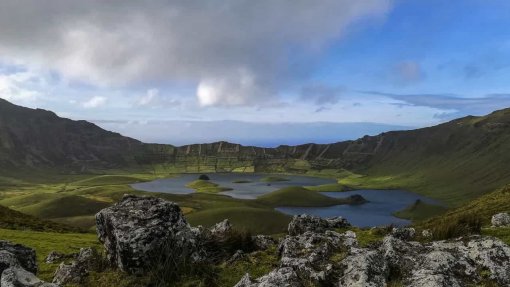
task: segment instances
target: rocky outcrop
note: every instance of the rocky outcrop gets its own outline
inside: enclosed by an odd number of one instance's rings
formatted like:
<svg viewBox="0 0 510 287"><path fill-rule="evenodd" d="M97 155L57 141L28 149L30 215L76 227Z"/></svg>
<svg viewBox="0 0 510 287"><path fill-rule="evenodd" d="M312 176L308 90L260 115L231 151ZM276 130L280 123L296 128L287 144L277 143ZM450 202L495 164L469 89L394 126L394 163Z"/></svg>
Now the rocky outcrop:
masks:
<svg viewBox="0 0 510 287"><path fill-rule="evenodd" d="M507 213L499 213L492 216L491 222L493 227L510 227L510 215Z"/></svg>
<svg viewBox="0 0 510 287"><path fill-rule="evenodd" d="M302 234L306 232L322 233L329 229L349 227L351 226L346 219L340 217L336 217L325 219L315 216L305 214L303 215L298 215L294 216L288 227L288 232L291 236Z"/></svg>
<svg viewBox="0 0 510 287"><path fill-rule="evenodd" d="M45 282L39 279L33 274L22 268L18 266L13 266L3 271L1 275L0 286L5 287L59 287L59 285L54 284Z"/></svg>
<svg viewBox="0 0 510 287"><path fill-rule="evenodd" d="M75 253L71 254L66 254L55 251L51 251L47 256L45 260L46 263L51 264L52 264L64 261L68 259L72 259L76 258L79 254Z"/></svg>
<svg viewBox="0 0 510 287"><path fill-rule="evenodd" d="M237 287L277 287L301 287L303 286L299 279L298 275L293 269L288 267L280 268L273 271L266 275L254 280L250 278L249 274L247 274L234 286Z"/></svg>
<svg viewBox="0 0 510 287"><path fill-rule="evenodd" d="M264 235L257 235L252 237L253 243L256 249L259 250L266 250L276 245L278 242L277 240L270 236Z"/></svg>
<svg viewBox="0 0 510 287"><path fill-rule="evenodd" d="M210 230L211 235L215 237L224 237L232 231L232 226L228 219L226 219L214 225Z"/></svg>
<svg viewBox="0 0 510 287"><path fill-rule="evenodd" d="M324 222L305 216L295 218L289 227L289 235L282 240L279 247L279 266L270 273L257 279L251 279L249 275L244 276L237 286L261 287L266 286L306 286L310 284L330 286L346 286L375 287L396 284L415 287L428 286L440 287L488 284L492 286L510 286L510 247L498 239L490 237L472 236L450 240L421 243L413 240L417 231L411 228L396 228L378 244L372 244L365 248L359 247L355 234L351 231L340 233L330 230L324 230L327 226ZM312 229L310 222L318 223L318 231L300 232L306 229Z"/></svg>
<svg viewBox="0 0 510 287"><path fill-rule="evenodd" d="M35 250L27 247L20 244L14 244L8 241L0 240L0 250L2 253L4 259L11 258L12 260L13 256L19 262L19 266L32 273L36 274L38 269L37 267ZM0 272L4 271L1 268ZM1 263L2 265L5 266L5 264Z"/></svg>
<svg viewBox="0 0 510 287"><path fill-rule="evenodd" d="M393 228L392 232L391 233L393 237L406 241L410 241L410 240L414 239L414 238L416 234L416 230L413 228L405 228L401 227L403 228Z"/></svg>
<svg viewBox="0 0 510 287"><path fill-rule="evenodd" d="M178 205L158 198L150 197L139 197L126 195L120 202L108 208L101 210L96 216L97 231L99 239L104 245L108 259L122 270L134 274L142 274L156 264L155 260L164 256L172 256L176 258L187 258L193 262L204 260L205 252L201 246L201 240L202 232L197 228L191 228L185 219Z"/></svg>
<svg viewBox="0 0 510 287"><path fill-rule="evenodd" d="M91 248L82 248L74 261L69 264L61 263L56 271L54 275L53 282L60 285L76 284L82 284L92 268L95 260L99 257L95 249Z"/></svg>
<svg viewBox="0 0 510 287"><path fill-rule="evenodd" d="M1 276L0 281L0 286L5 287L57 287L57 285L44 282L38 279L35 274L37 271L36 255L34 250L25 246L18 244L14 244L7 241L0 241L0 272Z"/></svg>

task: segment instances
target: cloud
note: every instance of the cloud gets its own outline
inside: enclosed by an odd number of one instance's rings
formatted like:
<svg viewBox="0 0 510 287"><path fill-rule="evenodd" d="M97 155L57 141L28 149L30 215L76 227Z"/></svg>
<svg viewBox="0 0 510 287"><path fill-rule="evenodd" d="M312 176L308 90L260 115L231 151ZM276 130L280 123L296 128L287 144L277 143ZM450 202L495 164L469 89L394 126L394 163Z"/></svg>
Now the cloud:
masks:
<svg viewBox="0 0 510 287"><path fill-rule="evenodd" d="M137 99L137 100L134 105L137 107L164 108L173 107L181 105L180 101L163 97L160 95L160 91L154 88L152 89L147 90L146 94Z"/></svg>
<svg viewBox="0 0 510 287"><path fill-rule="evenodd" d="M0 98L1 98L18 103L27 103L35 101L43 95L38 91L39 87L45 84L43 80L39 77L32 73L28 71L19 71L12 73L0 74Z"/></svg>
<svg viewBox="0 0 510 287"><path fill-rule="evenodd" d="M301 100L313 102L314 104L319 106L328 105L332 105L338 103L340 96L344 89L340 87L334 87L323 85L316 85L312 86L307 86L302 88L300 98Z"/></svg>
<svg viewBox="0 0 510 287"><path fill-rule="evenodd" d="M418 62L409 60L407 61L402 61L398 63L394 66L393 71L396 77L396 80L400 83L407 84L416 82L421 81L424 77L424 73L422 70L421 66Z"/></svg>
<svg viewBox="0 0 510 287"><path fill-rule="evenodd" d="M391 8L392 0L367 0L361 1L337 0L306 1L302 0L261 1L241 0L209 1L165 0L143 1L127 0L101 1L97 0L87 1L47 0L43 4L36 0L21 1L15 0L2 0L0 4L0 60L51 69L68 79L100 86L122 86L161 81L176 81L193 82L198 86L197 97L201 105L250 105L265 101L291 82L302 80L311 67L308 63L328 44L340 38L348 27L358 21L372 17L382 17Z"/></svg>
<svg viewBox="0 0 510 287"><path fill-rule="evenodd" d="M93 108L97 108L105 105L107 101L107 97L95 96L82 103L82 107L89 109Z"/></svg>
<svg viewBox="0 0 510 287"><path fill-rule="evenodd" d="M510 107L510 94L490 94L480 97L463 97L452 94L406 94L408 95L377 92L366 92L364 93L386 96L404 103L397 103L397 105L404 105L428 107L438 109L442 111L434 115L435 118L442 119L449 119L470 114L473 115L483 115L502 108L503 107Z"/></svg>

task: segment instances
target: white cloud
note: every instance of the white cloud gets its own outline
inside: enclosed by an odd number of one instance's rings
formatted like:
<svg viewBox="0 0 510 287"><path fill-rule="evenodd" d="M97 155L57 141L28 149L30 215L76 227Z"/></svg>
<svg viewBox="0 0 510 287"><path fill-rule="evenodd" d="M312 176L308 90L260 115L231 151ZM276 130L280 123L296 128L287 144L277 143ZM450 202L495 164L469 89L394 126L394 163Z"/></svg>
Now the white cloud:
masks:
<svg viewBox="0 0 510 287"><path fill-rule="evenodd" d="M105 97L99 96L95 96L82 103L82 107L89 109L92 108L97 108L105 105L107 101L107 98Z"/></svg>
<svg viewBox="0 0 510 287"><path fill-rule="evenodd" d="M180 101L167 97L163 97L158 89L153 88L147 90L146 94L142 96L137 99L134 105L137 107L164 108L169 108L178 106L181 104Z"/></svg>
<svg viewBox="0 0 510 287"><path fill-rule="evenodd" d="M43 67L56 71L65 78L100 86L123 85L135 85L149 81L183 81L198 84L197 96L201 105L250 105L265 100L291 81L301 81L313 58L327 44L341 37L348 27L360 19L383 16L389 9L393 0L323 0L317 1L273 0L236 0L210 1L158 0L146 2L132 0L102 1L76 1L60 0L36 1L1 0L0 5L0 60L13 61L26 65ZM290 50L300 51L290 55ZM294 67L300 67L298 72Z"/></svg>
<svg viewBox="0 0 510 287"><path fill-rule="evenodd" d="M0 74L0 98L1 98L18 103L24 103L33 102L43 95L38 91L37 87L41 86L44 83L41 83L42 79L38 77L34 74L26 71L9 74Z"/></svg>

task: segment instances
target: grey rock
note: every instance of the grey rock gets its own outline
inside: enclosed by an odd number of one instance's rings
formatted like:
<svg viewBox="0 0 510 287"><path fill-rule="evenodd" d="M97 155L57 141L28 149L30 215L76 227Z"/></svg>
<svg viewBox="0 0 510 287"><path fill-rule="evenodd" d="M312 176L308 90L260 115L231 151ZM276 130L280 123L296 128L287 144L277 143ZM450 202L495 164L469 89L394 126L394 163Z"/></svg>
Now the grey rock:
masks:
<svg viewBox="0 0 510 287"><path fill-rule="evenodd" d="M318 284L327 281L333 272L333 265L329 259L335 254L344 252L347 249L357 245L357 242L352 232L342 234L332 231L327 231L324 233L307 232L296 236L288 236L281 242L279 247L280 259L280 267L289 267L299 271L300 276Z"/></svg>
<svg viewBox="0 0 510 287"><path fill-rule="evenodd" d="M509 227L510 225L510 215L507 213L500 213L493 215L491 221L493 227Z"/></svg>
<svg viewBox="0 0 510 287"><path fill-rule="evenodd" d="M300 281L298 276L293 269L288 267L279 268L273 271L266 275L254 280L250 279L250 277L247 273L234 287L301 287L303 286Z"/></svg>
<svg viewBox="0 0 510 287"><path fill-rule="evenodd" d="M247 258L247 255L241 250L237 250L232 256L231 258L227 260L227 263L234 263L234 262L242 260Z"/></svg>
<svg viewBox="0 0 510 287"><path fill-rule="evenodd" d="M79 284L83 283L86 278L89 274L90 270L98 256L96 250L92 248L82 248L74 261L69 264L61 263L55 272L53 282L60 285L75 284Z"/></svg>
<svg viewBox="0 0 510 287"><path fill-rule="evenodd" d="M20 266L20 262L19 262L17 257L13 254L9 252L4 250L0 250L0 273L9 268L10 267L16 267Z"/></svg>
<svg viewBox="0 0 510 287"><path fill-rule="evenodd" d="M34 250L28 247L24 246L20 244L14 244L8 241L0 240L0 249L8 252L14 255L18 260L21 267L30 272L36 274L38 269L36 259L36 254Z"/></svg>
<svg viewBox="0 0 510 287"><path fill-rule="evenodd" d="M432 232L430 230L426 229L424 230L423 230L421 235L422 235L423 238L427 238L428 239L432 238Z"/></svg>
<svg viewBox="0 0 510 287"><path fill-rule="evenodd" d="M200 245L201 230L197 228L191 228L185 219L178 205L159 198L149 197L141 197L126 195L120 202L108 208L101 210L96 216L97 231L99 239L104 245L108 259L123 271L134 274L143 274L150 269L157 257L163 254L170 254L176 258L188 258L194 262L204 260L204 252Z"/></svg>
<svg viewBox="0 0 510 287"><path fill-rule="evenodd" d="M338 228L342 228L351 226L346 219L341 217L337 217L326 219L320 217L304 214L294 216L292 220L288 226L288 231L289 235L297 235L302 234L309 231L311 232L322 233L328 230Z"/></svg>
<svg viewBox="0 0 510 287"><path fill-rule="evenodd" d="M343 272L338 281L336 286L368 287L373 287L386 286L386 279L389 274L389 268L381 253L375 250L371 250L362 248L353 248L350 253L342 262L343 268Z"/></svg>
<svg viewBox="0 0 510 287"><path fill-rule="evenodd" d="M416 234L416 230L414 228L402 227L400 228L393 228L391 234L394 237L402 240L407 241L413 240Z"/></svg>
<svg viewBox="0 0 510 287"><path fill-rule="evenodd" d="M224 237L229 234L232 230L232 226L229 221L230 220L226 219L214 225L210 230L212 236L217 237Z"/></svg>
<svg viewBox="0 0 510 287"><path fill-rule="evenodd" d="M75 253L73 254L66 254L55 251L51 251L47 256L45 260L46 263L51 264L60 262L64 261L68 259L72 259L77 257L79 255Z"/></svg>
<svg viewBox="0 0 510 287"><path fill-rule="evenodd" d="M58 285L44 282L39 279L32 273L18 266L13 266L3 271L1 275L0 285L3 287L59 287Z"/></svg>
<svg viewBox="0 0 510 287"><path fill-rule="evenodd" d="M264 235L255 235L257 236L253 236L252 239L257 250L266 250L277 244L278 242L277 240L270 236Z"/></svg>

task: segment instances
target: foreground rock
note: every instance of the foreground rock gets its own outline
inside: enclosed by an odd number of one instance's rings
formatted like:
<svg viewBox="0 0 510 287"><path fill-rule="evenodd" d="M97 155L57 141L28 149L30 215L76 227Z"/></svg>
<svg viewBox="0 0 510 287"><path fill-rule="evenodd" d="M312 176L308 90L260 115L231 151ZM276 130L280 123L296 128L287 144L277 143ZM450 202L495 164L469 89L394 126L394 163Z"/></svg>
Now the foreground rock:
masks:
<svg viewBox="0 0 510 287"><path fill-rule="evenodd" d="M19 244L14 244L7 241L0 241L0 272L1 276L0 281L0 286L5 287L57 287L57 285L52 284L42 281L35 276L36 271L37 273L36 255L34 250Z"/></svg>
<svg viewBox="0 0 510 287"><path fill-rule="evenodd" d="M74 261L69 264L61 263L56 271L54 275L53 283L61 285L75 284L76 285L83 283L99 257L95 249L89 248L82 248Z"/></svg>
<svg viewBox="0 0 510 287"><path fill-rule="evenodd" d="M101 210L96 216L96 225L99 239L104 245L108 259L122 270L134 274L143 274L147 271L163 256L172 256L179 260L186 258L194 262L204 260L204 251L200 244L201 233L199 229L190 227L186 221L178 205L158 198L150 197L139 197L126 195L120 202L111 207Z"/></svg>
<svg viewBox="0 0 510 287"><path fill-rule="evenodd" d="M77 257L79 255L76 253L70 254L66 254L55 251L53 251L49 253L45 259L45 262L49 264L52 264L62 262L69 259L73 259Z"/></svg>
<svg viewBox="0 0 510 287"><path fill-rule="evenodd" d="M1 277L0 286L5 287L59 287L59 285L54 284L45 282L37 278L35 275L20 267L14 266L16 267L11 267L7 269L2 272Z"/></svg>
<svg viewBox="0 0 510 287"><path fill-rule="evenodd" d="M437 287L456 287L476 285L501 286L510 286L510 247L498 239L490 237L472 236L452 240L431 242L424 244L413 241L416 231L411 228L396 228L378 244L373 244L366 248L359 248L355 234L351 231L340 233L330 230L324 230L328 223L308 216L295 217L289 226L289 234L281 243L279 249L280 259L279 266L268 274L257 279L252 279L248 274L235 286L242 287L293 286L307 286L311 285L326 286L346 286L375 287L396 284L400 286L420 287L424 286ZM319 228L313 228L312 222L316 223Z"/></svg>
<svg viewBox="0 0 510 287"><path fill-rule="evenodd" d="M289 235L297 235L302 234L306 232L311 232L322 233L330 229L350 227L351 226L346 219L341 217L337 217L326 219L319 217L305 214L303 215L298 215L294 216L288 227L288 231Z"/></svg>
<svg viewBox="0 0 510 287"><path fill-rule="evenodd" d="M510 227L510 215L507 213L499 213L492 216L491 222L493 227Z"/></svg>

